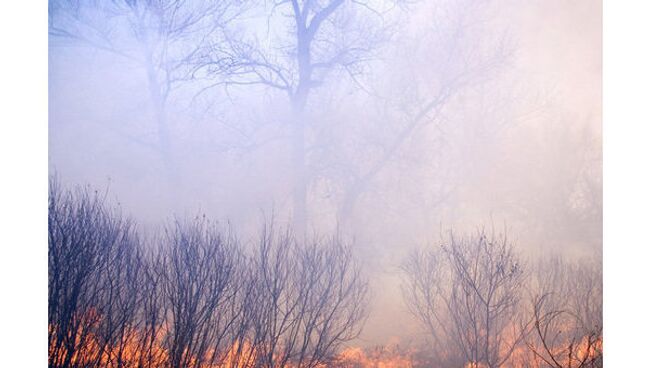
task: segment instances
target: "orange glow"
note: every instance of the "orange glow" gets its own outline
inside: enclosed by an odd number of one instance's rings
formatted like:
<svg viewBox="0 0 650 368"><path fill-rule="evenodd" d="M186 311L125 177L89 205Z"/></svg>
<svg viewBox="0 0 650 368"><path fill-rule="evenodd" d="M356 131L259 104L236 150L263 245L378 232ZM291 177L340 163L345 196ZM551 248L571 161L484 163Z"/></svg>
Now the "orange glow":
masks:
<svg viewBox="0 0 650 368"><path fill-rule="evenodd" d="M338 355L331 367L344 368L363 368L367 367L378 368L412 368L414 365L411 351L401 352L395 346L386 348L376 348L365 351L358 347L351 347L344 350Z"/></svg>
<svg viewBox="0 0 650 368"><path fill-rule="evenodd" d="M141 348L141 337L136 329L132 329L123 340L109 346L100 342L99 338L91 333L83 333L76 337L75 342L76 351L68 358L68 352L64 347L55 351L51 346L49 350L50 360L60 363L65 361L67 357L72 365L83 366L99 361L101 366L110 367L118 365L126 368L131 367L146 366L155 367L164 366L169 359L169 353L163 346L163 334L160 330L150 353ZM350 347L345 349L335 357L327 364L319 364L316 368L410 368L414 366L409 352L401 352L395 347L383 348L376 348L365 350L359 347ZM255 368L258 354L255 348L249 343L245 341L241 346L236 343L227 349L218 359L218 363L211 365L200 365L204 367L223 368L229 367L246 368ZM285 368L297 368L294 364L288 363ZM211 356L215 351L208 351L205 356ZM95 320L92 325L94 327L98 325L99 321ZM195 363L197 359L193 358L191 363ZM54 328L50 326L50 331Z"/></svg>
<svg viewBox="0 0 650 368"><path fill-rule="evenodd" d="M129 328L122 340L110 344L103 344L98 337L87 331L82 331L74 340L75 351L69 357L66 348L60 348L55 351L53 347L49 347L50 361L57 363L67 361L77 366L86 366L99 361L103 367L159 367L168 365L169 353L164 346L164 337L166 333L162 328L158 329L157 335L150 349L143 349L141 333L134 328ZM344 349L327 363L319 364L315 368L401 368L430 367L431 363L419 362L414 349L402 349L395 343L394 345L364 349L360 347L349 347ZM552 349L553 359L561 366L580 366L580 362L593 360L602 355L602 335L586 335L576 343L559 344ZM234 344L216 355L217 363L210 365L200 364L201 367L220 368L253 368L259 366L259 353L253 345L248 342ZM515 368L547 366L543 358L533 353L530 345L521 344L513 352L507 366ZM96 314L86 313L84 321L88 329L93 329L99 325L100 320ZM485 362L467 362L461 368L487 368ZM190 357L189 367L197 365L198 357ZM212 350L205 353L204 361L216 351ZM294 364L288 363L284 368L299 368ZM54 326L49 326L50 331L54 333Z"/></svg>

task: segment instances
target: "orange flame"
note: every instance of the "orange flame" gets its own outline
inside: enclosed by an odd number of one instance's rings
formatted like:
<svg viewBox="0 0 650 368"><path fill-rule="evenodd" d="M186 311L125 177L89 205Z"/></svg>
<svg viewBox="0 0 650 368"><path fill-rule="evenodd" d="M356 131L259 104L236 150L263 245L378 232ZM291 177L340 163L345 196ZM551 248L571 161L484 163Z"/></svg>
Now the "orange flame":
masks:
<svg viewBox="0 0 650 368"><path fill-rule="evenodd" d="M165 331L160 328L151 348L145 351L141 345L141 332L134 328L130 328L121 340L110 345L104 344L91 332L83 331L73 339L74 352L68 357L69 352L64 346L56 350L50 345L49 352L51 362L64 362L67 358L73 365L80 366L91 365L92 362L99 362L105 367L121 366L126 368L141 366L140 362L147 362L146 366L164 366L169 360L169 353L165 348L163 343ZM395 344L389 346L366 349L359 347L348 347L339 353L328 362L319 364L316 368L413 368L419 366L431 366L431 364L419 362L413 349L400 349L399 345ZM575 362L594 360L602 356L602 335L592 334L584 337L577 342L556 346L552 352L560 365L573 366ZM253 345L248 342L234 344L219 354L218 363L210 365L211 368L223 368L227 367L252 368L258 366L258 353ZM525 367L539 367L544 365L541 358L531 353L528 346L522 344L513 351L509 365L514 368ZM100 318L94 313L87 313L82 317L91 330L100 324ZM486 368L485 362L466 362L462 368ZM55 326L49 326L50 333L56 333ZM299 368L294 365L288 364L285 368ZM192 357L191 362L198 362L197 357ZM212 355L215 351L208 351L207 355Z"/></svg>

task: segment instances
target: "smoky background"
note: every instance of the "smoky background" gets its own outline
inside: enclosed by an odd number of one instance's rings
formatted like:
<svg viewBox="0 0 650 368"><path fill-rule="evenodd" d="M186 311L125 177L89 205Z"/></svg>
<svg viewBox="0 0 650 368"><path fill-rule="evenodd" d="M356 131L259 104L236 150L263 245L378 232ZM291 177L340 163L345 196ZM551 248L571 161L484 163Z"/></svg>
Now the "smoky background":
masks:
<svg viewBox="0 0 650 368"><path fill-rule="evenodd" d="M49 167L66 184L88 183L97 188L108 188L108 195L149 234L171 218L200 214L231 225L244 237L252 238L268 215L287 223L295 222L297 170L306 190L301 224L305 231L327 234L338 231L353 241L371 279L371 312L360 339L363 344L377 344L413 335L415 327L400 298L398 266L410 249L438 242L447 230L472 231L484 226L505 233L531 258L550 253L572 258L599 257L602 244L601 7L593 2L533 1L476 1L344 3L323 28L313 50L313 62L331 63L314 75L305 104L296 111L297 102L249 65L222 63L225 55L270 63L290 77L291 89L301 84L290 13L287 3L227 2L186 34L166 45L164 37L143 37L132 21L148 19L117 13L107 17L101 2L80 8L73 2L50 2L49 99ZM297 115L305 122L303 162L296 168L293 122ZM189 9L200 11L203 2L187 2ZM165 98L160 97L167 81L173 82ZM165 132L160 132L161 111L164 115ZM71 33L55 35L57 28Z"/></svg>

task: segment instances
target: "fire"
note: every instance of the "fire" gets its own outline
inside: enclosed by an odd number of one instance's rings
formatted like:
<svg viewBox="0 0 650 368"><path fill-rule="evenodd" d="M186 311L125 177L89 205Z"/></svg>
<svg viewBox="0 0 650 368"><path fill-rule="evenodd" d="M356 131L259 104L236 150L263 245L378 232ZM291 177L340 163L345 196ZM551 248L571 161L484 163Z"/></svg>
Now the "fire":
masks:
<svg viewBox="0 0 650 368"><path fill-rule="evenodd" d="M487 365L479 362L469 362L462 368L487 368Z"/></svg>
<svg viewBox="0 0 650 368"><path fill-rule="evenodd" d="M49 349L50 360L57 366L90 366L97 362L103 367L161 367L169 365L170 355L164 344L166 332L164 328L157 329L157 334L153 341L144 339L140 330L132 326L120 340L108 344L87 330L80 331L79 335L70 340L73 350L69 351L60 345L56 351L51 345ZM325 363L318 364L313 368L411 368L436 366L421 357L414 348L405 349L396 344L368 349L355 346L345 348ZM248 341L234 343L218 351L210 350L206 352L206 357L188 357L188 365L210 368L256 368L260 366L260 351ZM585 363L597 361L602 355L602 334L593 333L576 340L554 346L551 351L555 364L562 366L591 367ZM535 346L524 343L517 346L513 351L507 366L515 368L548 366L549 357L533 353ZM90 322L88 326L92 329L100 324L99 315L91 312L81 317ZM461 368L487 368L486 362L466 362ZM210 356L216 357L211 365L196 363L205 360ZM289 361L283 368L300 368L298 365ZM144 349L143 340L154 345ZM49 326L50 332L56 335L56 327ZM273 360L282 360L278 357Z"/></svg>
<svg viewBox="0 0 650 368"><path fill-rule="evenodd" d="M119 366L124 368L145 366L156 367L166 366L169 360L169 353L163 346L161 328L152 348L146 352L142 349L140 332L135 329L131 329L122 340L111 345L103 344L97 336L90 332L85 332L74 338L73 351L62 348L55 351L51 346L49 350L50 360L56 363L62 363L66 361L72 366L89 366L98 361L100 366L107 367ZM359 347L349 347L343 350L327 363L318 364L315 368L414 368L410 351L401 351L397 345L390 347L377 347L370 349L363 349ZM254 346L248 342L234 344L226 348L216 364L200 366L212 368L252 368L259 367L258 357L259 353ZM289 363L284 368L298 368L297 365ZM191 364L196 362L198 357L192 357ZM48 326L51 331L55 331L55 326ZM206 354L215 354L214 349ZM99 324L97 319L93 324Z"/></svg>
<svg viewBox="0 0 650 368"><path fill-rule="evenodd" d="M85 336L83 341L78 336L75 343L81 348L71 355L70 361L75 365L85 365L92 361L100 361L102 366L110 367L114 365L117 355L121 357L123 367L137 367L142 360L150 362L150 366L164 366L168 358L168 352L160 345L155 346L151 353L153 357L145 357L138 343L139 339L138 332L134 330L116 346L103 348L97 338L92 335ZM411 350L401 351L398 346L394 346L365 349L358 347L349 347L343 350L327 364L318 364L317 368L413 368L419 366L414 358L415 353ZM557 355L561 358L559 363L568 365L580 361L586 361L596 358L602 351L602 337L585 336L579 343L572 346L564 346L557 348ZM224 368L228 367L251 368L256 367L256 350L248 341L242 344L235 344L227 349L219 363L209 366L215 368ZM544 366L540 357L532 356L524 345L514 351L511 366L515 368ZM63 361L67 355L67 351L62 350L55 352L50 349L51 358L57 361ZM480 362L467 362L462 368L486 368L487 364ZM289 363L286 368L299 368Z"/></svg>
<svg viewBox="0 0 650 368"><path fill-rule="evenodd" d="M338 368L412 368L414 365L411 352L400 352L398 346L387 347L379 347L365 351L359 347L351 347L344 350L337 356L336 361L332 366Z"/></svg>

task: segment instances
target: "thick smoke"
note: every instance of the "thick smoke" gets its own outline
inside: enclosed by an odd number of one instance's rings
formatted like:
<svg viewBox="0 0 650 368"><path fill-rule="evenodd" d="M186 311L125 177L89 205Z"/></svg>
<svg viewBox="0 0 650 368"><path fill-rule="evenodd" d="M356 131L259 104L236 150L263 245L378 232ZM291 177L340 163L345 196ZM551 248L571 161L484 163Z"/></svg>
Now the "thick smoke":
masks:
<svg viewBox="0 0 650 368"><path fill-rule="evenodd" d="M352 242L370 277L370 314L358 344L369 345L417 337L417 327L401 298L399 268L412 249L440 243L450 229L467 234L484 227L508 235L525 258L551 253L572 259L599 258L602 243L601 72L601 7L590 1L367 1L314 1L303 22L313 24L323 17L320 27L298 31L290 2L129 2L82 2L50 0L49 99L49 167L66 185L86 183L101 189L148 234L156 234L167 220L203 215L235 229L244 242L254 238L265 220L272 217L307 233L338 234ZM308 49L303 39L313 31Z"/></svg>

